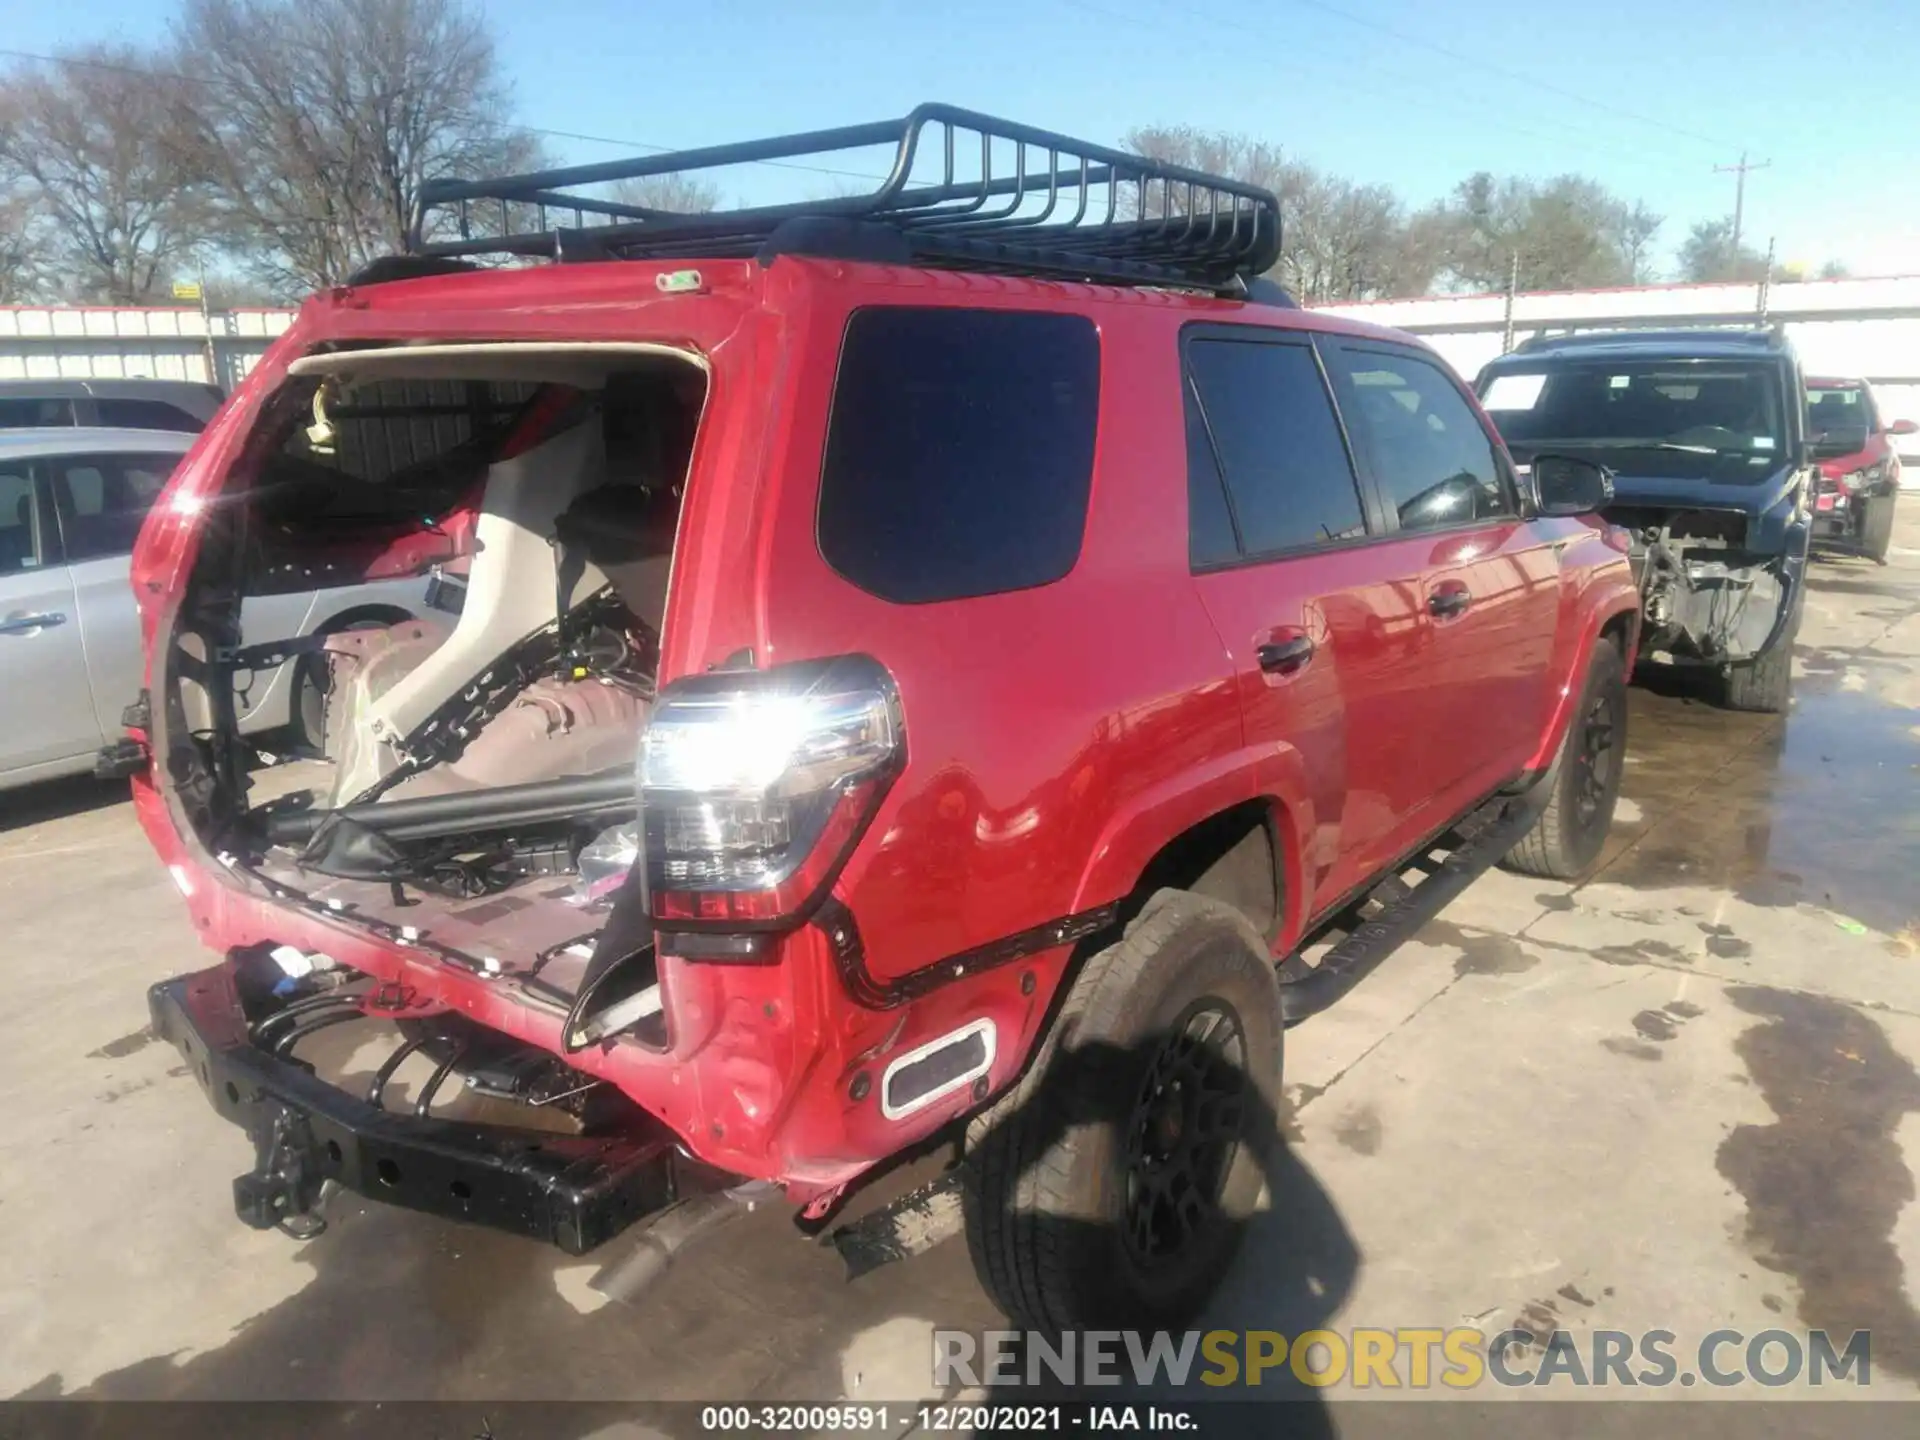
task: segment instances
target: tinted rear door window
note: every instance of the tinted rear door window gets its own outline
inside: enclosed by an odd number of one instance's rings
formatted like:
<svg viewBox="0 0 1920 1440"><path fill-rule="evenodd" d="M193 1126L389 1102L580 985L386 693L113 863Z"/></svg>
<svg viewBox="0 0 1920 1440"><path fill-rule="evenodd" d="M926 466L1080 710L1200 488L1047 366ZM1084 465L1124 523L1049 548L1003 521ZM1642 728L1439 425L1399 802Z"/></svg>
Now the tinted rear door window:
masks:
<svg viewBox="0 0 1920 1440"><path fill-rule="evenodd" d="M1065 576L1078 558L1087 514L1098 411L1099 351L1096 329L1085 317L951 308L885 307L857 311L849 321L843 345L825 455L817 519L819 551L836 572L873 595L904 604L949 600L1045 585Z"/></svg>
<svg viewBox="0 0 1920 1440"><path fill-rule="evenodd" d="M72 400L62 398L0 398L0 429L52 427L65 427L75 425L75 415Z"/></svg>
<svg viewBox="0 0 1920 1440"><path fill-rule="evenodd" d="M111 428L130 428L197 433L204 428L200 420L174 405L154 400L100 398L95 401L99 425Z"/></svg>
<svg viewBox="0 0 1920 1440"><path fill-rule="evenodd" d="M1227 492L1241 553L1256 556L1352 539L1366 534L1361 501L1339 423L1313 351L1305 341L1207 338L1191 340L1186 347L1187 364ZM1217 525L1205 515L1213 501L1205 492L1206 477L1195 477L1190 445L1190 550L1196 565L1218 557L1204 552L1218 548Z"/></svg>

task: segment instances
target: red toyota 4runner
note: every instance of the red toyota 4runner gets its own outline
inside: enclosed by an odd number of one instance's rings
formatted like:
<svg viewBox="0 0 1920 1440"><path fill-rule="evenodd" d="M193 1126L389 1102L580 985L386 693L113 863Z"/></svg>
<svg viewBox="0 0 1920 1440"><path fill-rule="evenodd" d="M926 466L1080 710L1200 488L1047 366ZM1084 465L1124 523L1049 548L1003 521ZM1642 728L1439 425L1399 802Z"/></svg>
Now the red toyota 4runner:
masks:
<svg viewBox="0 0 1920 1440"><path fill-rule="evenodd" d="M1891 545L1895 511L1901 486L1901 460L1891 438L1915 434L1917 426L1910 418L1884 422L1871 390L1863 380L1807 378L1808 428L1820 466L1813 498L1813 540L1818 545L1857 553L1884 565Z"/></svg>
<svg viewBox="0 0 1920 1440"><path fill-rule="evenodd" d="M1623 538L1593 517L1610 483L1596 464L1538 456L1522 479L1470 394L1428 349L1400 334L1303 312L1261 276L1278 255L1277 200L1265 191L941 106L902 121L575 171L435 186L415 251L310 301L180 468L142 535L133 570L149 646L149 693L127 716L137 810L219 965L154 987L154 1021L257 1151L234 1196L247 1223L312 1234L325 1186L591 1250L630 1224L779 1187L815 1229L880 1164L952 1133L971 1244L995 1299L1031 1324L1190 1315L1223 1271L1273 1155L1284 1024L1323 1007L1493 861L1564 877L1591 863L1608 828L1620 774L1638 609ZM235 690L291 652L239 644L242 596L330 571L442 567L434 618L320 638L297 655L326 676L328 776L313 790L250 802L252 754L235 727ZM668 217L582 194L610 177L889 145L895 171L871 197ZM394 1048L373 1074L328 1071L383 1031ZM471 255L554 261L479 269Z"/></svg>

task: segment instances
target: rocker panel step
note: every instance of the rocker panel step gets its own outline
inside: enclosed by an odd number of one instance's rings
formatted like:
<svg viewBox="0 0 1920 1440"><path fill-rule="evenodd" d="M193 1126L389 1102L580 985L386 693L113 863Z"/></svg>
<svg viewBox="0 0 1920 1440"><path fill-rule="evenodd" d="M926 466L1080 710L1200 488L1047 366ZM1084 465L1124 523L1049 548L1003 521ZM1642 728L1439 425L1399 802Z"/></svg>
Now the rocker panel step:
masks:
<svg viewBox="0 0 1920 1440"><path fill-rule="evenodd" d="M1290 1025L1331 1007L1525 837L1540 808L1527 797L1492 802L1450 829L1410 858L1408 864L1454 840L1457 846L1425 878L1410 886L1395 873L1354 903L1385 891L1394 896L1379 913L1368 919L1330 949L1306 974L1288 981L1285 970L1297 962L1297 953L1282 964L1281 996L1283 1017Z"/></svg>

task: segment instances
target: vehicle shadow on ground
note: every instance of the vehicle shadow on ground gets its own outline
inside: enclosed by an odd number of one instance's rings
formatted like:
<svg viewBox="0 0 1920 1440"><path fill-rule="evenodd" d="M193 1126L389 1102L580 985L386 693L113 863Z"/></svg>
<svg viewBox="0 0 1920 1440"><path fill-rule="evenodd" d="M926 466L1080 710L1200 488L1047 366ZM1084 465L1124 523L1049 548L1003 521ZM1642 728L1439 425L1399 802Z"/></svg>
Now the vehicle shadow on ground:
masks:
<svg viewBox="0 0 1920 1440"><path fill-rule="evenodd" d="M1664 698L1724 708L1725 682L1716 669L1710 666L1674 664L1643 660L1635 665L1631 679L1632 685Z"/></svg>
<svg viewBox="0 0 1920 1440"><path fill-rule="evenodd" d="M1230 1255L1220 1287L1190 1332L1233 1331L1234 1372L1208 1359L1195 1341L1185 1380L1172 1381L1163 1368L1138 1377L1123 1337L1113 1343L1112 1384L1059 1384L1037 1357L1022 1357L1019 1389L987 1387L994 1401L1032 1403L1046 1397L1118 1405L1153 1402L1268 1401L1276 1404L1219 1411L1206 1421L1206 1434L1318 1436L1336 1433L1317 1388L1301 1382L1282 1357L1252 1383L1247 1378L1245 1331L1274 1331L1289 1342L1304 1332L1328 1327L1351 1292L1361 1253L1329 1196L1285 1137L1274 1084L1267 1094L1251 1086L1240 1097L1246 1111L1242 1160L1249 1168L1227 1181L1229 1199L1250 1179L1252 1203L1218 1219L1221 1246ZM1138 1174L1124 1164L1129 1142L1154 1123L1140 1100L1149 1065L1165 1039L1156 1035L1127 1047L1096 1043L1063 1047L1051 1061L1048 1094L1034 1096L1023 1113L996 1114L993 1124L1027 1126L1020 1148L1029 1161L1024 1171L965 1172L969 1201L987 1221L969 1226L968 1244L988 1295L1011 1286L1031 1310L1040 1276L1139 1273L1139 1263L1121 1224L1035 1211L1030 1172L1059 1156L1048 1152L1065 1137L1109 1158L1105 1184L1128 1216L1139 1192ZM995 1229L1016 1234L1039 1263L1019 1274L996 1273L996 1259L981 1243L982 1233ZM1117 1312L1089 1322L1116 1330L1141 1323ZM1203 1102L1186 1108L1189 1126L1206 1114ZM1144 1350L1153 1340L1149 1331L1138 1342ZM1169 1335L1178 1349L1186 1331Z"/></svg>
<svg viewBox="0 0 1920 1440"><path fill-rule="evenodd" d="M33 783L0 795L0 833L36 824L91 812L126 802L130 799L130 787L126 780L99 780L89 774Z"/></svg>
<svg viewBox="0 0 1920 1440"><path fill-rule="evenodd" d="M1911 585L1889 575L1888 571L1867 562L1838 560L1813 567L1809 570L1808 591L1813 594L1896 600L1911 600L1913 593Z"/></svg>
<svg viewBox="0 0 1920 1440"><path fill-rule="evenodd" d="M571 1262L526 1239L341 1198L335 1227L300 1251L315 1271L311 1282L239 1327L227 1343L192 1355L157 1354L74 1388L52 1374L17 1399L332 1400L336 1405L246 1411L246 1429L289 1434L475 1434L485 1420L495 1433L698 1435L699 1405L660 1409L638 1399L558 1404L631 1391L636 1365L677 1355L704 1358L675 1370L672 1394L738 1403L753 1399L836 1400L836 1393L789 1393L826 1356L833 1372L850 1329L899 1311L899 1288L848 1284L832 1247L799 1243L785 1224L729 1231L728 1251L690 1258L641 1303L584 1310L555 1289L555 1269L592 1269L601 1256ZM1237 1247L1225 1283L1193 1330L1271 1330L1290 1337L1329 1324L1351 1290L1360 1255L1329 1197L1296 1153L1280 1141L1281 1120L1257 1093L1247 1117L1248 1133L1263 1138L1250 1154L1267 1197L1226 1228ZM1201 1383L1210 1366L1195 1343L1185 1384L1134 1383L1124 1343L1115 1343L1115 1385L991 1388L993 1401L1032 1404L1049 1397L1118 1405L1152 1402L1287 1401L1221 1411L1206 1433L1332 1435L1318 1392L1296 1383L1283 1363L1267 1371L1260 1385ZM1097 1083L1078 1104L1048 1107L1053 1134L1090 1129L1119 1138L1133 1112L1139 1061L1133 1051L1076 1051L1071 1065ZM1012 1176L1000 1189L976 1193L1058 1256L1109 1263L1120 1242L1113 1227L1060 1216L1027 1216ZM914 1307L980 1334L987 1308L952 1287L966 1269L930 1254L897 1263L928 1267ZM204 1433L205 1409L189 1404L152 1433ZM1114 1331L1134 1322L1117 1313L1091 1322ZM404 1395L438 1403L381 1407L378 1401ZM935 1396L932 1349L928 1349L925 1396ZM750 1287L751 1319L735 1311Z"/></svg>

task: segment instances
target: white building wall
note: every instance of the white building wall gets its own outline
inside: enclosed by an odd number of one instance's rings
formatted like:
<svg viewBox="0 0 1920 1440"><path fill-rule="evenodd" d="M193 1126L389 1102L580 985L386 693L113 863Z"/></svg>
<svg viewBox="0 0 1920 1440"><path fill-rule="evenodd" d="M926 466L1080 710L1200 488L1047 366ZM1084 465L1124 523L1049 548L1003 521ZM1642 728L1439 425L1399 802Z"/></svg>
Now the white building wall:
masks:
<svg viewBox="0 0 1920 1440"><path fill-rule="evenodd" d="M0 379L37 377L143 377L206 380L231 388L293 320L294 310L244 309L203 316L198 308L23 307L0 307ZM1764 318L1784 325L1809 373L1867 379L1889 417L1920 419L1920 276L1773 284L1764 294ZM1513 306L1514 343L1546 331L1684 325L1752 325L1763 317L1762 287L1743 284L1663 286L1518 295ZM1329 311L1419 334L1470 380L1487 361L1502 354L1506 317L1504 295L1436 297L1324 307ZM1902 441L1910 475L1920 478L1920 436Z"/></svg>
<svg viewBox="0 0 1920 1440"><path fill-rule="evenodd" d="M43 378L154 378L214 382L230 390L292 320L293 310L246 309L205 315L197 308L145 308L0 306L0 379Z"/></svg>

